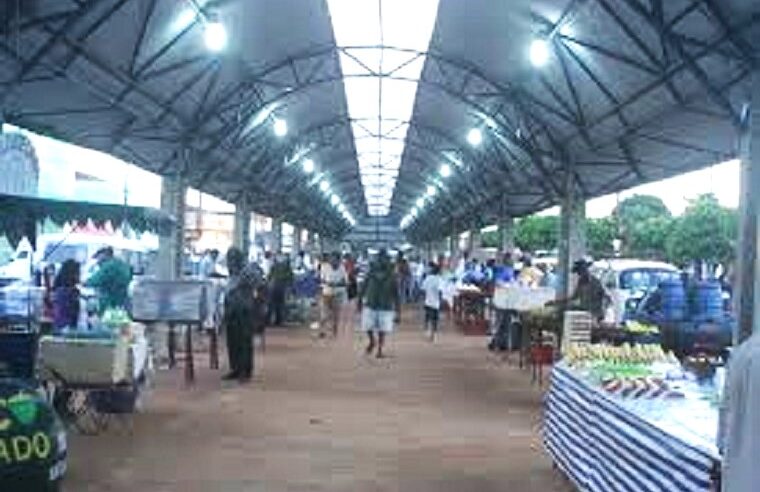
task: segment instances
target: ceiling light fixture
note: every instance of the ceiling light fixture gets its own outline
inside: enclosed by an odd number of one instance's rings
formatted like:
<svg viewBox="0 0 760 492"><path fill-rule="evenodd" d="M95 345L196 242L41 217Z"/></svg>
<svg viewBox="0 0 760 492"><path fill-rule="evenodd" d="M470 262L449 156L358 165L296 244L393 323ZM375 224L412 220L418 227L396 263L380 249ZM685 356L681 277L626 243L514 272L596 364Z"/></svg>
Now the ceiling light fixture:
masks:
<svg viewBox="0 0 760 492"><path fill-rule="evenodd" d="M452 172L451 168L449 164L442 164L439 172L442 177L446 178L450 177Z"/></svg>
<svg viewBox="0 0 760 492"><path fill-rule="evenodd" d="M314 172L315 168L315 163L312 159L308 158L302 162L302 166L303 170L306 174L310 174Z"/></svg>
<svg viewBox="0 0 760 492"><path fill-rule="evenodd" d="M437 189L436 187L432 185L428 185L427 188L426 193L428 197L434 197L437 193Z"/></svg>
<svg viewBox="0 0 760 492"><path fill-rule="evenodd" d="M483 137L481 131L477 128L472 128L467 135L467 141L473 146L479 146L482 142Z"/></svg>
<svg viewBox="0 0 760 492"><path fill-rule="evenodd" d="M424 198L421 197L416 200L416 204L419 209L423 208L425 203Z"/></svg>
<svg viewBox="0 0 760 492"><path fill-rule="evenodd" d="M324 179L320 182L319 187L322 192L326 192L330 189L330 185L328 181Z"/></svg>
<svg viewBox="0 0 760 492"><path fill-rule="evenodd" d="M281 138L287 135L288 129L287 121L279 118L274 118L273 129L276 136Z"/></svg>
<svg viewBox="0 0 760 492"><path fill-rule="evenodd" d="M216 18L209 16L204 28L204 38L206 46L208 50L217 53L222 51L227 47L228 35L225 26Z"/></svg>
<svg viewBox="0 0 760 492"><path fill-rule="evenodd" d="M549 47L548 43L545 39L539 38L532 41L529 52L530 61L534 66L539 68L544 66L548 62L549 56Z"/></svg>
<svg viewBox="0 0 760 492"><path fill-rule="evenodd" d="M330 198L330 201L333 206L337 206L339 204L340 200L338 196L334 194L332 194Z"/></svg>

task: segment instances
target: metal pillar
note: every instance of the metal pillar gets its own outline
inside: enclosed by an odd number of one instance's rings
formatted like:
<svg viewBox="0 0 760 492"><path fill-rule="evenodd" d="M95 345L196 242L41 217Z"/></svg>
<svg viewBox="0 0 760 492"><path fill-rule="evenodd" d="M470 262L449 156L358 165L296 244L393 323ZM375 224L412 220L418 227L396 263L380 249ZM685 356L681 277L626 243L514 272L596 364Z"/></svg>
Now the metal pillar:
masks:
<svg viewBox="0 0 760 492"><path fill-rule="evenodd" d="M244 198L236 205L234 220L233 237L233 245L241 249L247 257L250 255L251 240L251 212L248 200Z"/></svg>
<svg viewBox="0 0 760 492"><path fill-rule="evenodd" d="M568 171L565 181L565 195L562 199L561 209L558 276L557 297L564 298L569 296L574 286L574 281L571 271L574 262L584 257L586 253L585 216L585 201L579 192L572 178L572 173Z"/></svg>
<svg viewBox="0 0 760 492"><path fill-rule="evenodd" d="M294 225L293 234L293 255L297 254L301 251L303 246L302 243L302 228Z"/></svg>
<svg viewBox="0 0 760 492"><path fill-rule="evenodd" d="M743 117L740 140L741 176L740 212L740 229L737 253L734 303L738 321L735 336L735 343L739 343L749 337L754 330L760 330L760 262L758 258L760 254L758 237L760 233L760 190L757 185L760 181L760 70L754 70L752 77L752 100L743 113Z"/></svg>
<svg viewBox="0 0 760 492"><path fill-rule="evenodd" d="M162 176L161 209L173 217L175 221L170 234L159 238L159 248L157 260L157 273L159 278L166 280L172 280L181 278L184 248L186 192L187 188L184 177L179 176Z"/></svg>
<svg viewBox="0 0 760 492"><path fill-rule="evenodd" d="M273 219L272 224L272 230L271 251L275 254L279 254L282 249L282 219Z"/></svg>
<svg viewBox="0 0 760 492"><path fill-rule="evenodd" d="M499 246L503 252L515 250L515 225L513 217L504 215L501 219L498 225L498 230Z"/></svg>
<svg viewBox="0 0 760 492"><path fill-rule="evenodd" d="M480 248L482 243L481 242L481 234L480 229L476 227L469 232L468 247L471 257L475 250Z"/></svg>

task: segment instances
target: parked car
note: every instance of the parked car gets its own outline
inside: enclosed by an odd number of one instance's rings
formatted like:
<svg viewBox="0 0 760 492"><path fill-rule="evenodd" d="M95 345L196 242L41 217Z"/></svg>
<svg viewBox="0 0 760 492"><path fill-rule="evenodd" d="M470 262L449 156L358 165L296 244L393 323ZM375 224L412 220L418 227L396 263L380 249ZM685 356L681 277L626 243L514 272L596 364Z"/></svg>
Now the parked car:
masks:
<svg viewBox="0 0 760 492"><path fill-rule="evenodd" d="M679 269L670 264L662 262L632 259L612 259L596 261L592 266L591 273L599 279L606 290L612 301L606 312L605 321L611 323L620 324L631 316L629 298L640 298L657 288L660 283L666 280L678 279L680 275Z"/></svg>

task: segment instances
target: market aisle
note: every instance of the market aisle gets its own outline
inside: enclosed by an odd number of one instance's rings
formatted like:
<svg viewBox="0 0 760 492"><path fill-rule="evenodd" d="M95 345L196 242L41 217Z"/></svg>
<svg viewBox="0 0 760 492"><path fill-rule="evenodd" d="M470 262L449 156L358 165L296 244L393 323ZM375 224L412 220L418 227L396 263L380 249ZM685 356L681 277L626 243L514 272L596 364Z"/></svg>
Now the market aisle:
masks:
<svg viewBox="0 0 760 492"><path fill-rule="evenodd" d="M102 492L409 491L560 491L573 490L547 460L538 437L540 394L530 387L528 375L487 357L483 339L465 338L449 330L434 346L426 342L416 327L418 313L410 311L390 346L388 360L366 359L361 350L364 344L347 331L336 341L315 340L305 331L270 331L265 357L258 355L255 383L243 387L219 382L219 373L201 368L196 388L186 390L181 387L181 370L160 374L147 411L135 418L133 434L117 429L96 437L72 436L67 492Z"/></svg>

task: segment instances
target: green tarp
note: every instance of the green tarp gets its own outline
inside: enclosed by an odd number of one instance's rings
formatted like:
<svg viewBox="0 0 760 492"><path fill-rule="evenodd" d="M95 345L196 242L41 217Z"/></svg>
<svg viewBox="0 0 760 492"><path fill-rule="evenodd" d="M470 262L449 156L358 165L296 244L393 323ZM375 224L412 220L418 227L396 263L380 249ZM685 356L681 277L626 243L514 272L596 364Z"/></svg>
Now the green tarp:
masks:
<svg viewBox="0 0 760 492"><path fill-rule="evenodd" d="M152 232L165 235L169 233L173 220L168 214L152 208L74 201L68 201L0 194L0 235L5 235L14 248L23 237L29 238L33 245L36 234L36 225L48 219L61 226L67 223L85 225L90 221L97 226L109 223L116 229L127 223L130 228L138 232Z"/></svg>

